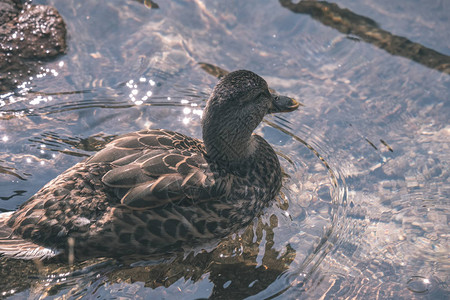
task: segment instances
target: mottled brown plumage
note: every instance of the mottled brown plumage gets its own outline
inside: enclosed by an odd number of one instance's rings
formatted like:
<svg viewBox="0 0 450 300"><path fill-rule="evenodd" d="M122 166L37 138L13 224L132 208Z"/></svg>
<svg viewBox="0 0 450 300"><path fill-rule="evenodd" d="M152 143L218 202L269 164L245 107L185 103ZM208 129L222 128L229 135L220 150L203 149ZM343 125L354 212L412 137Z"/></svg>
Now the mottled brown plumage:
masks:
<svg viewBox="0 0 450 300"><path fill-rule="evenodd" d="M299 104L290 98L271 94L264 79L249 71L235 71L224 77L215 88L207 104L202 121L204 142L175 132L164 130L145 130L120 136L95 155L69 169L50 182L34 195L15 212L0 215L0 254L18 258L46 258L68 252L68 240L74 241L75 257L82 258L101 256L118 256L162 253L179 249L184 246L191 246L230 234L250 222L278 192L281 186L281 171L278 159L271 146L262 137L251 133L267 113L295 110Z"/></svg>

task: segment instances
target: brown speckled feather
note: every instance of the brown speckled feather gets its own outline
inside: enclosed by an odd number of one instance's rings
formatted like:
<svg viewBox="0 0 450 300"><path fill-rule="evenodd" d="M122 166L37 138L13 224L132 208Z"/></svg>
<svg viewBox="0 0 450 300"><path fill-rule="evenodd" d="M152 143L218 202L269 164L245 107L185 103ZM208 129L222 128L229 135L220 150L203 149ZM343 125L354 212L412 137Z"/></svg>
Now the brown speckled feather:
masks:
<svg viewBox="0 0 450 300"><path fill-rule="evenodd" d="M201 199L213 199L210 190L214 182L213 175L208 169L208 165L202 155L203 147L201 142L177 133L163 130L150 130L126 135L118 138L91 158L74 166L59 176L48 184L12 215L8 222L15 234L36 242L65 247L62 237L75 236L82 238L93 235L99 230L104 230L114 217L113 213L114 209L141 210L163 206L176 200L180 206L183 202L201 201ZM134 226L134 222L127 225Z"/></svg>
<svg viewBox="0 0 450 300"><path fill-rule="evenodd" d="M165 205L169 202L183 200L190 198L199 201L203 199L211 199L215 196L210 193L210 189L214 182L213 175L204 156L204 148L201 141L173 132L162 130L152 130L148 131L142 131L133 136L128 135L118 139L88 161L86 164L103 163L102 158L107 157L117 158L109 163L115 167L102 177L102 182L109 187L127 189L126 193L121 199L121 203L131 208L153 208ZM139 155L135 153L129 154L129 147L136 149L141 149Z"/></svg>

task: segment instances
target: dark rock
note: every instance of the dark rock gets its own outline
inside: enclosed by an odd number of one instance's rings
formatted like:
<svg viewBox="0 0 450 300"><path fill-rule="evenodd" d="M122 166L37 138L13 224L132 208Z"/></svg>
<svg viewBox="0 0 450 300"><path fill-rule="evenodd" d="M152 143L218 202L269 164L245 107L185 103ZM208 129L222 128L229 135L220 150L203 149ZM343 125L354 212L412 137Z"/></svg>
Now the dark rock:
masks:
<svg viewBox="0 0 450 300"><path fill-rule="evenodd" d="M64 21L56 9L52 7L44 5L22 5L18 0L0 0L0 91L11 90L37 72L44 61L55 57L65 52L66 48L66 30Z"/></svg>

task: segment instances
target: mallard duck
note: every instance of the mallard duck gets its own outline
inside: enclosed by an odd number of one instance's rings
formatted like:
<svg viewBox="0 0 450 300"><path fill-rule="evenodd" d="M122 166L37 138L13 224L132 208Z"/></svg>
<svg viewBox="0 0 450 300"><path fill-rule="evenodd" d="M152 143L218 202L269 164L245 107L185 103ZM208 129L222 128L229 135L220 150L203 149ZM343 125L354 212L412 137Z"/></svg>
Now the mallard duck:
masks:
<svg viewBox="0 0 450 300"><path fill-rule="evenodd" d="M253 132L266 114L293 111L300 105L293 98L271 94L266 81L252 71L240 70L228 74L219 81L207 102L202 119L203 141L172 131L160 129L144 130L120 136L94 155L70 168L51 181L14 212L2 213L0 219L0 255L24 259L44 259L72 251L76 258L85 258L103 256L149 255L174 251L225 236L250 223L268 202L274 198L281 188L282 173L277 155L267 141Z"/></svg>

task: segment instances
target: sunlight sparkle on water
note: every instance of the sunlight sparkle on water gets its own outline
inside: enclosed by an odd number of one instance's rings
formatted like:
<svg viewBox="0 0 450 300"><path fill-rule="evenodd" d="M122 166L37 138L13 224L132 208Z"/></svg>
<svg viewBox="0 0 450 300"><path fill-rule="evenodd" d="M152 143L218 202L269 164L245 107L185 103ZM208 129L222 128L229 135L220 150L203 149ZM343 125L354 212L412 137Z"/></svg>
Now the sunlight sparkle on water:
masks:
<svg viewBox="0 0 450 300"><path fill-rule="evenodd" d="M47 103L45 102L51 101L53 100L52 96L44 97L43 97L40 95L38 96L29 102L29 104L33 105L37 105L41 103L42 102Z"/></svg>
<svg viewBox="0 0 450 300"><path fill-rule="evenodd" d="M197 115L201 117L202 117L203 111L204 110L198 109L194 109L193 112L193 114Z"/></svg>
<svg viewBox="0 0 450 300"><path fill-rule="evenodd" d="M2 142L7 142L9 139L9 137L5 135L4 135L2 139L4 141Z"/></svg>
<svg viewBox="0 0 450 300"><path fill-rule="evenodd" d="M148 90L148 87L141 84L147 82L147 78L143 77L140 77L136 82L132 79L131 79L126 82L126 86L131 90L129 96L130 100L135 104L137 105L141 105L150 98L153 94L152 90ZM151 80L148 80L151 86L155 86L155 82L150 79Z"/></svg>
<svg viewBox="0 0 450 300"><path fill-rule="evenodd" d="M127 87L131 89L132 87L133 89L133 86L134 80L130 79L132 80L129 80L126 84Z"/></svg>

